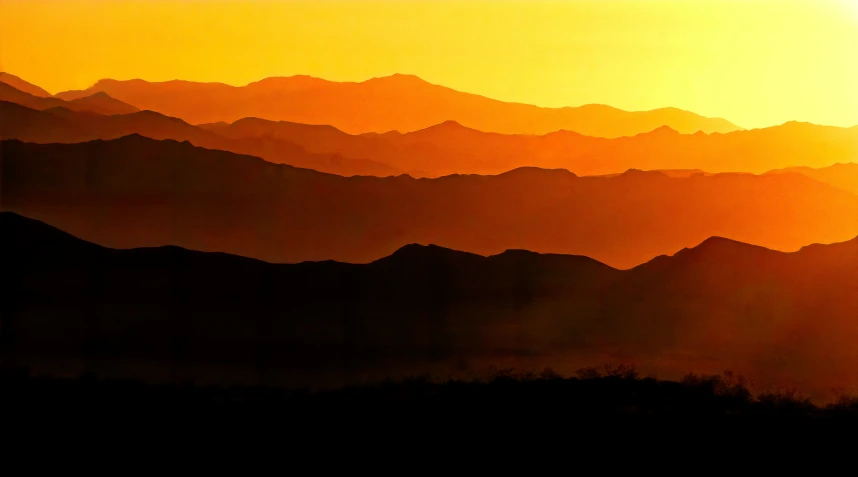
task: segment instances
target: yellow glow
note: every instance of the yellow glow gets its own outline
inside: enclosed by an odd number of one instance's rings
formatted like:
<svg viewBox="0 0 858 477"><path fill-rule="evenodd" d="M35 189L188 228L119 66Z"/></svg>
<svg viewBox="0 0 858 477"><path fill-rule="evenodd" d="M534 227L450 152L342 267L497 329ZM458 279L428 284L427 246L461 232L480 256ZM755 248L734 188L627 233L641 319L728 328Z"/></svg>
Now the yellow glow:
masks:
<svg viewBox="0 0 858 477"><path fill-rule="evenodd" d="M362 80L395 72L415 74L431 82L504 100L554 106L602 103L634 111L675 105L704 115L724 117L744 127L760 127L796 120L845 126L858 123L858 0L734 0L438 1L221 1L1 0L0 5L0 68L52 91L86 88L100 78L217 81L239 85L266 77L306 74L334 80Z"/></svg>

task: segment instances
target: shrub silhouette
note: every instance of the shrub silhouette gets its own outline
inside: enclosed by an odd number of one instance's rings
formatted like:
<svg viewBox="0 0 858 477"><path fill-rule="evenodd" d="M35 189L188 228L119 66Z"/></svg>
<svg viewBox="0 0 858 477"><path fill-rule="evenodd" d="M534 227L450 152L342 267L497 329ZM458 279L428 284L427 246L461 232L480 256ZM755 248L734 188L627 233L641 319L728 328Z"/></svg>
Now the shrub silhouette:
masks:
<svg viewBox="0 0 858 477"><path fill-rule="evenodd" d="M577 377L563 377L548 367L538 374L509 368L495 370L494 375L482 380L440 380L426 374L398 381L390 380L331 389L286 389L256 386L159 385L121 379L102 379L91 375L69 378L37 376L24 369L0 370L0 404L6 409L15 409L23 416L48 412L108 419L142 419L146 416L258 416L270 420L281 418L293 424L321 419L391 419L398 422L430 422L434 419L457 417L465 422L483 417L511 422L550 422L558 424L587 420L642 419L681 419L830 418L858 420L858 397L843 396L835 403L820 408L793 390L765 393L753 397L743 379L729 372L713 376L687 375L678 382L640 376L633 366L620 365L580 369Z"/></svg>

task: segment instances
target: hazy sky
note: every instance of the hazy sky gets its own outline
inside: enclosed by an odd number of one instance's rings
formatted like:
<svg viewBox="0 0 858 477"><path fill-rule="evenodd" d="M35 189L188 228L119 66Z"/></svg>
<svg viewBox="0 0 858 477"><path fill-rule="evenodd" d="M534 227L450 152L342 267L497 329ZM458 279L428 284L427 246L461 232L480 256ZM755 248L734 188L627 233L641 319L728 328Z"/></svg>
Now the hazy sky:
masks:
<svg viewBox="0 0 858 477"><path fill-rule="evenodd" d="M858 125L858 0L753 0L407 1L145 0L0 0L0 68L52 91L85 88L101 78L162 80L179 79L221 82L240 85L266 77L306 74L333 80L359 81L396 72L414 74L431 82L503 100L558 107L600 102L632 111L672 106L706 115L724 117L744 127L760 127L796 120L844 126Z"/></svg>

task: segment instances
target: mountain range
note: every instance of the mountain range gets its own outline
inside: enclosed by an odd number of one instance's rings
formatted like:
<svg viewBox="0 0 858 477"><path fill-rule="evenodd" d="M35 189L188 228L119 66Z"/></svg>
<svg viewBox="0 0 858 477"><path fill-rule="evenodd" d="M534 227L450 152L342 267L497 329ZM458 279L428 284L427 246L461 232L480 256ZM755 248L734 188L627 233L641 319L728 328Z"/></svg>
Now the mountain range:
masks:
<svg viewBox="0 0 858 477"><path fill-rule="evenodd" d="M84 372L134 378L300 385L320 385L430 371L463 372L486 363L512 363L535 369L550 365L560 372L571 372L583 363L634 362L642 369L674 377L690 368L701 371L739 370L761 389L801 383L811 397L831 397L833 389L854 390L858 385L858 320L858 238L841 243L803 247L795 253L785 253L717 237L623 272L586 257L542 254L512 249L489 258L435 246L408 245L370 264L354 265L328 261L279 266L237 256L196 252L174 247L114 250L87 243L43 223L10 213L0 213L2 278L0 352L5 362L30 366L36 371L71 374Z"/></svg>
<svg viewBox="0 0 858 477"><path fill-rule="evenodd" d="M276 262L332 260L364 263L383 257L407 243L430 243L487 256L509 249L585 255L617 268L629 268L662 254L671 253L715 235L787 251L812 243L833 243L858 235L858 199L856 195L795 173L769 174L722 174L673 177L663 173L632 170L612 177L579 177L566 170L520 168L495 176L455 175L434 179L417 179L409 177L345 177L266 162L257 158L195 147L188 142L160 141L134 135L108 141L99 140L75 144L31 144L9 139L0 143L2 209L39 219L90 241L116 249L173 244L196 250L226 252Z"/></svg>
<svg viewBox="0 0 858 477"><path fill-rule="evenodd" d="M798 165L825 167L837 162L848 163L858 160L858 128L838 128L793 122L770 128L741 131L725 134L683 135L665 127L637 136L613 139L595 138L569 132L556 132L542 136L487 133L467 128L451 121L407 134L396 133L349 135L331 126L320 126L246 118L230 124L216 123L193 126L179 119L148 111L108 116L72 112L56 107L40 112L27 110L14 104L0 102L0 114L10 120L0 123L0 138L42 143L51 142L77 142L98 139L112 139L134 133L157 139L187 140L198 146L257 156L267 160L346 176L357 175L391 176L406 173L414 177L438 177L451 174L497 174L523 166L567 169L579 175L601 175L622 172L631 168L646 170L698 169L709 172L762 172ZM811 176L826 182L832 181L851 190L838 173L819 173ZM853 167L846 163L841 169Z"/></svg>
<svg viewBox="0 0 858 477"><path fill-rule="evenodd" d="M730 368L751 378L751 389L798 388L820 400L858 388L858 129L790 122L769 128L744 130L728 121L670 108L635 113L601 105L551 109L499 101L438 86L406 74L358 82L333 82L305 76L267 79L241 87L212 83L102 80L86 90L52 94L13 75L0 75L0 362L66 376L80 373L179 382L333 385L425 373L458 377L484 367L552 368L566 375L591 364L634 363L645 373L676 378L688 371L718 373Z"/></svg>
<svg viewBox="0 0 858 477"><path fill-rule="evenodd" d="M313 154L294 143L274 138L259 138L231 139L189 124L181 120L150 111L109 116L71 111L61 106L43 111L36 111L11 102L0 101L0 115L10 120L0 122L0 139L16 139L37 143L73 143L101 139L113 139L132 134L138 134L155 139L169 139L191 142L198 146L258 156L274 163L283 163L346 176L363 174L381 176L398 175L399 171L385 164L370 160L347 158L338 153Z"/></svg>
<svg viewBox="0 0 858 477"><path fill-rule="evenodd" d="M622 172L631 168L646 170L675 169L700 169L709 172L744 172L759 173L791 166L825 167L837 162L858 162L858 127L842 128L794 122L768 128L738 131L722 134L682 134L666 126L634 136L611 139L591 137L568 131L559 131L541 136L488 133L466 127L454 121L447 121L425 129L405 134L398 133L349 135L329 126L319 126L246 118L230 124L222 123L200 125L224 136L237 139L274 138L295 143L314 153L339 153L346 157L374 159L416 177L437 177L456 173L473 174L497 174L522 166L567 169L580 175L598 175Z"/></svg>
<svg viewBox="0 0 858 477"><path fill-rule="evenodd" d="M397 74L358 82L335 82L307 76L273 77L239 87L218 83L202 83L183 81L151 82L138 79L125 81L103 79L86 90L57 93L58 98L71 100L101 92L142 109L152 110L193 123L231 122L247 117L315 124L331 125L347 133L384 132L394 130L405 132L419 130L451 119L478 130L512 134L543 134L566 129L590 136L613 137L633 135L666 125L682 133L736 131L739 127L721 118L708 118L675 108L666 108L649 111L630 112L603 105L594 104L577 107L545 108L524 104L503 102L429 83L415 76Z"/></svg>

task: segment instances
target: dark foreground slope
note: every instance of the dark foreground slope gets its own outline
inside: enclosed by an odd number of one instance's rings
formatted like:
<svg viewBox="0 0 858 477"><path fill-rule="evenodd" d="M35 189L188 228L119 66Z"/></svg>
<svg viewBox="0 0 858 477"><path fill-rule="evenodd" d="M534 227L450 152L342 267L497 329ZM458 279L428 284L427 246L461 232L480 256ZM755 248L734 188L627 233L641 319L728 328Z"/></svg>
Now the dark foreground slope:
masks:
<svg viewBox="0 0 858 477"><path fill-rule="evenodd" d="M544 255L515 250L487 258L437 247L409 246L371 264L356 265L328 262L276 265L229 255L194 252L174 247L114 251L84 242L39 222L8 213L0 214L3 292L2 303L2 350L4 363L57 373L93 372L99 375L178 381L291 385L325 385L426 373L465 376L493 365L537 369L550 366L567 375L582 366L607 362L634 362L644 371L675 378L688 371L712 373L730 369L746 374L760 390L796 386L820 400L858 387L858 296L858 240L783 253L718 238L628 271L616 270L584 257Z"/></svg>
<svg viewBox="0 0 858 477"><path fill-rule="evenodd" d="M522 168L495 176L452 175L436 179L414 179L410 177L344 177L269 163L257 158L195 147L188 143L154 140L134 135L117 139L76 144L31 144L14 141L0 142L0 207L42 220L89 241L115 248L174 245L196 250L226 252L273 262L293 262L330 259L347 262L369 262L388 255L408 243L432 243L449 248L487 255L517 249L588 256L614 267L626 268L698 243L713 235L787 251L794 251L806 244L840 242L858 235L858 196L797 174L748 175L728 174L670 177L662 173L631 170L613 177L579 177L565 170Z"/></svg>

